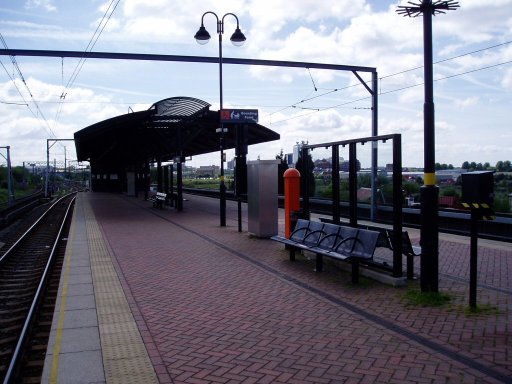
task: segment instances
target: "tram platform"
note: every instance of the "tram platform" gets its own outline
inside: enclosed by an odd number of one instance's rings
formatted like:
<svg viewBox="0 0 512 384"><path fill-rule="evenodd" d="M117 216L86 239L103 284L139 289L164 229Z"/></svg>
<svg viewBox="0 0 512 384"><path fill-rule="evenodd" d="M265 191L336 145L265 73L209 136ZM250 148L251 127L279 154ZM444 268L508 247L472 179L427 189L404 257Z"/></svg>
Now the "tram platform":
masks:
<svg viewBox="0 0 512 384"><path fill-rule="evenodd" d="M189 195L181 213L170 207L155 209L149 201L121 195L88 192L78 194L73 217L42 381L46 383L507 383L512 381L512 248L510 244L479 240L478 291L478 313L468 313L469 287L469 238L440 235L440 291L451 299L446 305L425 307L410 302L410 292L419 289L419 281L409 281L407 287L396 288L365 278L357 285L351 284L350 274L328 264L322 273L313 273L314 261L304 257L292 263L282 245L272 241L248 236L246 219L239 233L236 202L227 201L227 227L219 227L219 200ZM411 236L416 242L420 234L411 230ZM281 211L279 229L285 229ZM417 273L420 263L417 257L415 268Z"/></svg>

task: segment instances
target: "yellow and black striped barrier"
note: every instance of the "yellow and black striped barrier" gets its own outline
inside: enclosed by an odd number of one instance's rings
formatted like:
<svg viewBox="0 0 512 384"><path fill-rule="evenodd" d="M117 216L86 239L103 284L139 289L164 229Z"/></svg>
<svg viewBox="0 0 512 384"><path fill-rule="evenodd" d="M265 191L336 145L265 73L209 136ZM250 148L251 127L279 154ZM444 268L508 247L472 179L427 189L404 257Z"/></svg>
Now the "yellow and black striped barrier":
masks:
<svg viewBox="0 0 512 384"><path fill-rule="evenodd" d="M495 220L495 217L496 218L494 209L488 204L486 203L464 203L463 201L462 206L465 208L473 210L476 210L477 215L479 220Z"/></svg>

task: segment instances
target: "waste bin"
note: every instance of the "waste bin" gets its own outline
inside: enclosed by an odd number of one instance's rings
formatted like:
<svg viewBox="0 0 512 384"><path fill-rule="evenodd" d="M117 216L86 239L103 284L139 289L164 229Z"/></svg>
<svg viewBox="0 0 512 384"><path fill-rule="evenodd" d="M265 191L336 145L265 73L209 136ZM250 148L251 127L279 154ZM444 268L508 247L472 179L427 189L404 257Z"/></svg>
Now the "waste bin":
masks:
<svg viewBox="0 0 512 384"><path fill-rule="evenodd" d="M247 183L248 188L247 192L248 206L248 230L250 234L258 237L265 238L277 235L278 231L278 168L279 160L258 160L247 162Z"/></svg>

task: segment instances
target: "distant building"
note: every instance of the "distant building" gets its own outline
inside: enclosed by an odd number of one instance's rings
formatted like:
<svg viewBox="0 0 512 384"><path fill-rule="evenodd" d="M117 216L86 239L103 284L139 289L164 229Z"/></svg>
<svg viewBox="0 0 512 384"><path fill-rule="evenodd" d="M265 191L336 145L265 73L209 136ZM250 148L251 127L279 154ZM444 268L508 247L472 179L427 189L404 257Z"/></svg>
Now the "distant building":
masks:
<svg viewBox="0 0 512 384"><path fill-rule="evenodd" d="M196 177L201 178L206 178L208 177L213 178L217 177L220 173L220 167L215 165L211 165L209 166L200 166L200 167L196 169Z"/></svg>
<svg viewBox="0 0 512 384"><path fill-rule="evenodd" d="M350 166L348 159L347 161L345 160L340 159L340 171L345 172L349 172L349 164ZM356 170L358 173L361 169L361 164L359 160L356 160Z"/></svg>

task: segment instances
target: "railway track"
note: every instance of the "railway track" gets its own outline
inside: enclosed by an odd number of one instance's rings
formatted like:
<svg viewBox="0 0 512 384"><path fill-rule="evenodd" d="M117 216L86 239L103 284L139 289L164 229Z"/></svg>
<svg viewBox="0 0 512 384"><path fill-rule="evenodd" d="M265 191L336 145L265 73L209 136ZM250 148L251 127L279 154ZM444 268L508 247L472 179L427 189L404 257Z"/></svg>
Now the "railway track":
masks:
<svg viewBox="0 0 512 384"><path fill-rule="evenodd" d="M47 343L50 332L55 300L57 293L66 240L75 194L70 194L56 201L15 241L11 241L0 250L0 379L5 383L23 382L27 383L40 382L40 377L42 372Z"/></svg>
<svg viewBox="0 0 512 384"><path fill-rule="evenodd" d="M33 209L39 205L44 197L44 191L40 189L29 195L22 198L18 199L12 204L0 204L0 228L7 226L24 215L29 211Z"/></svg>

